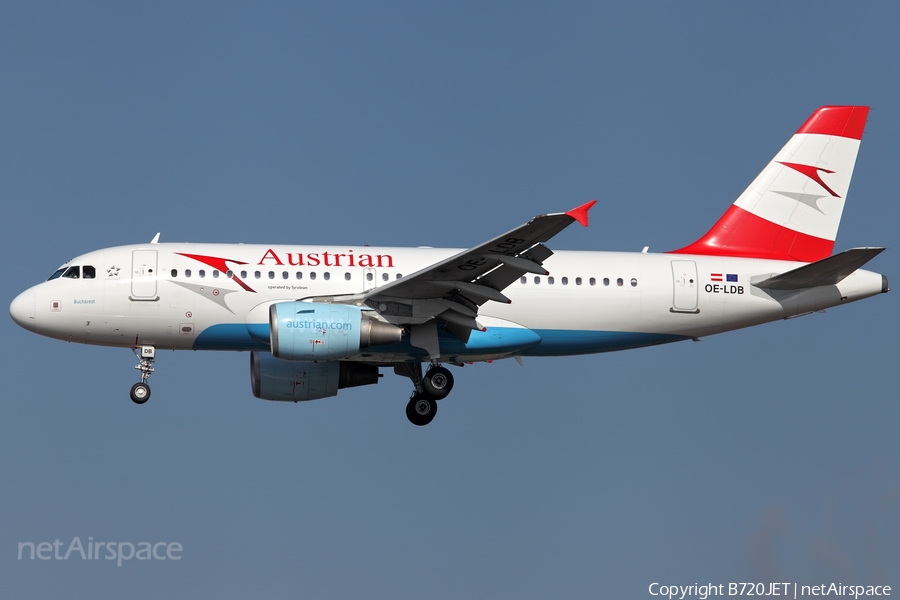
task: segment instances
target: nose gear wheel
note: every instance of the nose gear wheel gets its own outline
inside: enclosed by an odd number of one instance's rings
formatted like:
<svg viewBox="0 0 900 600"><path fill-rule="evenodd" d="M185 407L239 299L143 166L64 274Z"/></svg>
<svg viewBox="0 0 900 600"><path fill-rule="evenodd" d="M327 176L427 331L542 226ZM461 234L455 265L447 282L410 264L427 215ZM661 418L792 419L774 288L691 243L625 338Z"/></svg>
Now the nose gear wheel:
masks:
<svg viewBox="0 0 900 600"><path fill-rule="evenodd" d="M143 404L147 402L150 396L150 388L146 383L140 382L133 385L131 389L130 396L132 401L137 404Z"/></svg>

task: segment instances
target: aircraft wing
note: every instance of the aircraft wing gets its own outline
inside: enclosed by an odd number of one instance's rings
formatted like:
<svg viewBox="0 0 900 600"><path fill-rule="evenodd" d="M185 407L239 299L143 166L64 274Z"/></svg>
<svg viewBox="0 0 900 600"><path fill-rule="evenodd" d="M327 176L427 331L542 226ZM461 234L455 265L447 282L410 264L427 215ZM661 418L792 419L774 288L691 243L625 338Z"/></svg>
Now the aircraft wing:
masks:
<svg viewBox="0 0 900 600"><path fill-rule="evenodd" d="M536 216L527 223L488 241L398 280L372 290L365 298L365 303L393 324L420 324L437 317L447 322L454 333L466 339L471 329L485 329L476 322L478 307L488 301L511 302L501 291L525 273L548 274L541 264L554 253L543 244L575 221L588 226L588 211L597 201L591 201L567 212Z"/></svg>

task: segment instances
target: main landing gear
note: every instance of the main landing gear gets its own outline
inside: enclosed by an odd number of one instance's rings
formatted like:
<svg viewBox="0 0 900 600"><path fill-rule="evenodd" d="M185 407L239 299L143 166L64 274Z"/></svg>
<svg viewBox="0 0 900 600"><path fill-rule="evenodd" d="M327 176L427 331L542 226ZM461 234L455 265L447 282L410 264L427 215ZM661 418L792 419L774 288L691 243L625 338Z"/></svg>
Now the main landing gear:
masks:
<svg viewBox="0 0 900 600"><path fill-rule="evenodd" d="M421 363L405 363L395 366L395 372L410 378L414 385L414 391L406 408L406 415L410 422L418 426L428 425L435 417L438 406L437 401L446 397L452 389L454 381L452 373L448 369L434 364L423 376Z"/></svg>
<svg viewBox="0 0 900 600"><path fill-rule="evenodd" d="M437 412L438 405L436 400L423 393L414 393L406 407L406 415L410 422L418 426L423 426L429 424L434 418Z"/></svg>
<svg viewBox="0 0 900 600"><path fill-rule="evenodd" d="M454 381L452 373L446 368L439 366L432 366L426 373L422 381L422 386L427 393L432 397L438 400L445 398L449 394L452 389Z"/></svg>
<svg viewBox="0 0 900 600"><path fill-rule="evenodd" d="M155 347L151 346L143 346L139 349L133 348L134 355L139 358L140 362L134 367L141 372L141 381L133 385L131 389L130 396L132 401L137 404L143 404L148 401L151 393L147 380L154 370L153 365L155 358Z"/></svg>

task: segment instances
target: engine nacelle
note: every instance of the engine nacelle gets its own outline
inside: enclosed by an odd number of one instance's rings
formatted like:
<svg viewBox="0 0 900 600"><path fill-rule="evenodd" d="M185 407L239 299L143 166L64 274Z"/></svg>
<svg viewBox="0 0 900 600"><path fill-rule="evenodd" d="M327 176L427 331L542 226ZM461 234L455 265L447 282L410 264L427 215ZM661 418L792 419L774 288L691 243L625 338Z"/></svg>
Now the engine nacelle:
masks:
<svg viewBox="0 0 900 600"><path fill-rule="evenodd" d="M361 363L333 361L314 362L300 361L289 361L276 358L267 352L252 351L251 356L251 385L254 396L261 399L281 401L303 401L335 396L339 389L377 383L380 376L376 366Z"/></svg>
<svg viewBox="0 0 900 600"><path fill-rule="evenodd" d="M279 302L271 306L269 311L271 352L274 357L294 361L325 361L342 359L356 355L362 348L400 342L402 328L367 317L359 307L340 304L297 302Z"/></svg>

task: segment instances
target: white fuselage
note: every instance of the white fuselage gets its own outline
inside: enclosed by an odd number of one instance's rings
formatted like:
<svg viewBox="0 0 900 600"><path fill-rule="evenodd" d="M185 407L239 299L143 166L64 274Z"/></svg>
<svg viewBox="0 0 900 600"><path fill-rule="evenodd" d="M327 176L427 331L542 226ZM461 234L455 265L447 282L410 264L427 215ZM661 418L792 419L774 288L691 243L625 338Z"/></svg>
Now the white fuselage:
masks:
<svg viewBox="0 0 900 600"><path fill-rule="evenodd" d="M459 252L455 249L237 245L233 244L166 244L115 247L91 252L70 261L69 266L93 267L94 278L61 276L32 287L13 302L16 321L39 334L68 341L121 347L154 346L159 349L267 350L268 307L275 302L360 293L413 273ZM800 267L800 262L675 254L558 251L543 263L550 276L526 275L502 291L513 303L488 302L479 309L478 321L488 329L483 335L501 336L525 329L540 335L540 342L524 350L491 350L491 344L441 346L442 360L486 360L515 355L568 355L624 349L705 336L816 311L882 293L882 275L860 269L836 285L788 292L762 291L751 283ZM355 359L388 364L420 353L408 343L379 352L377 347ZM28 321L27 308L33 301L33 313Z"/></svg>

